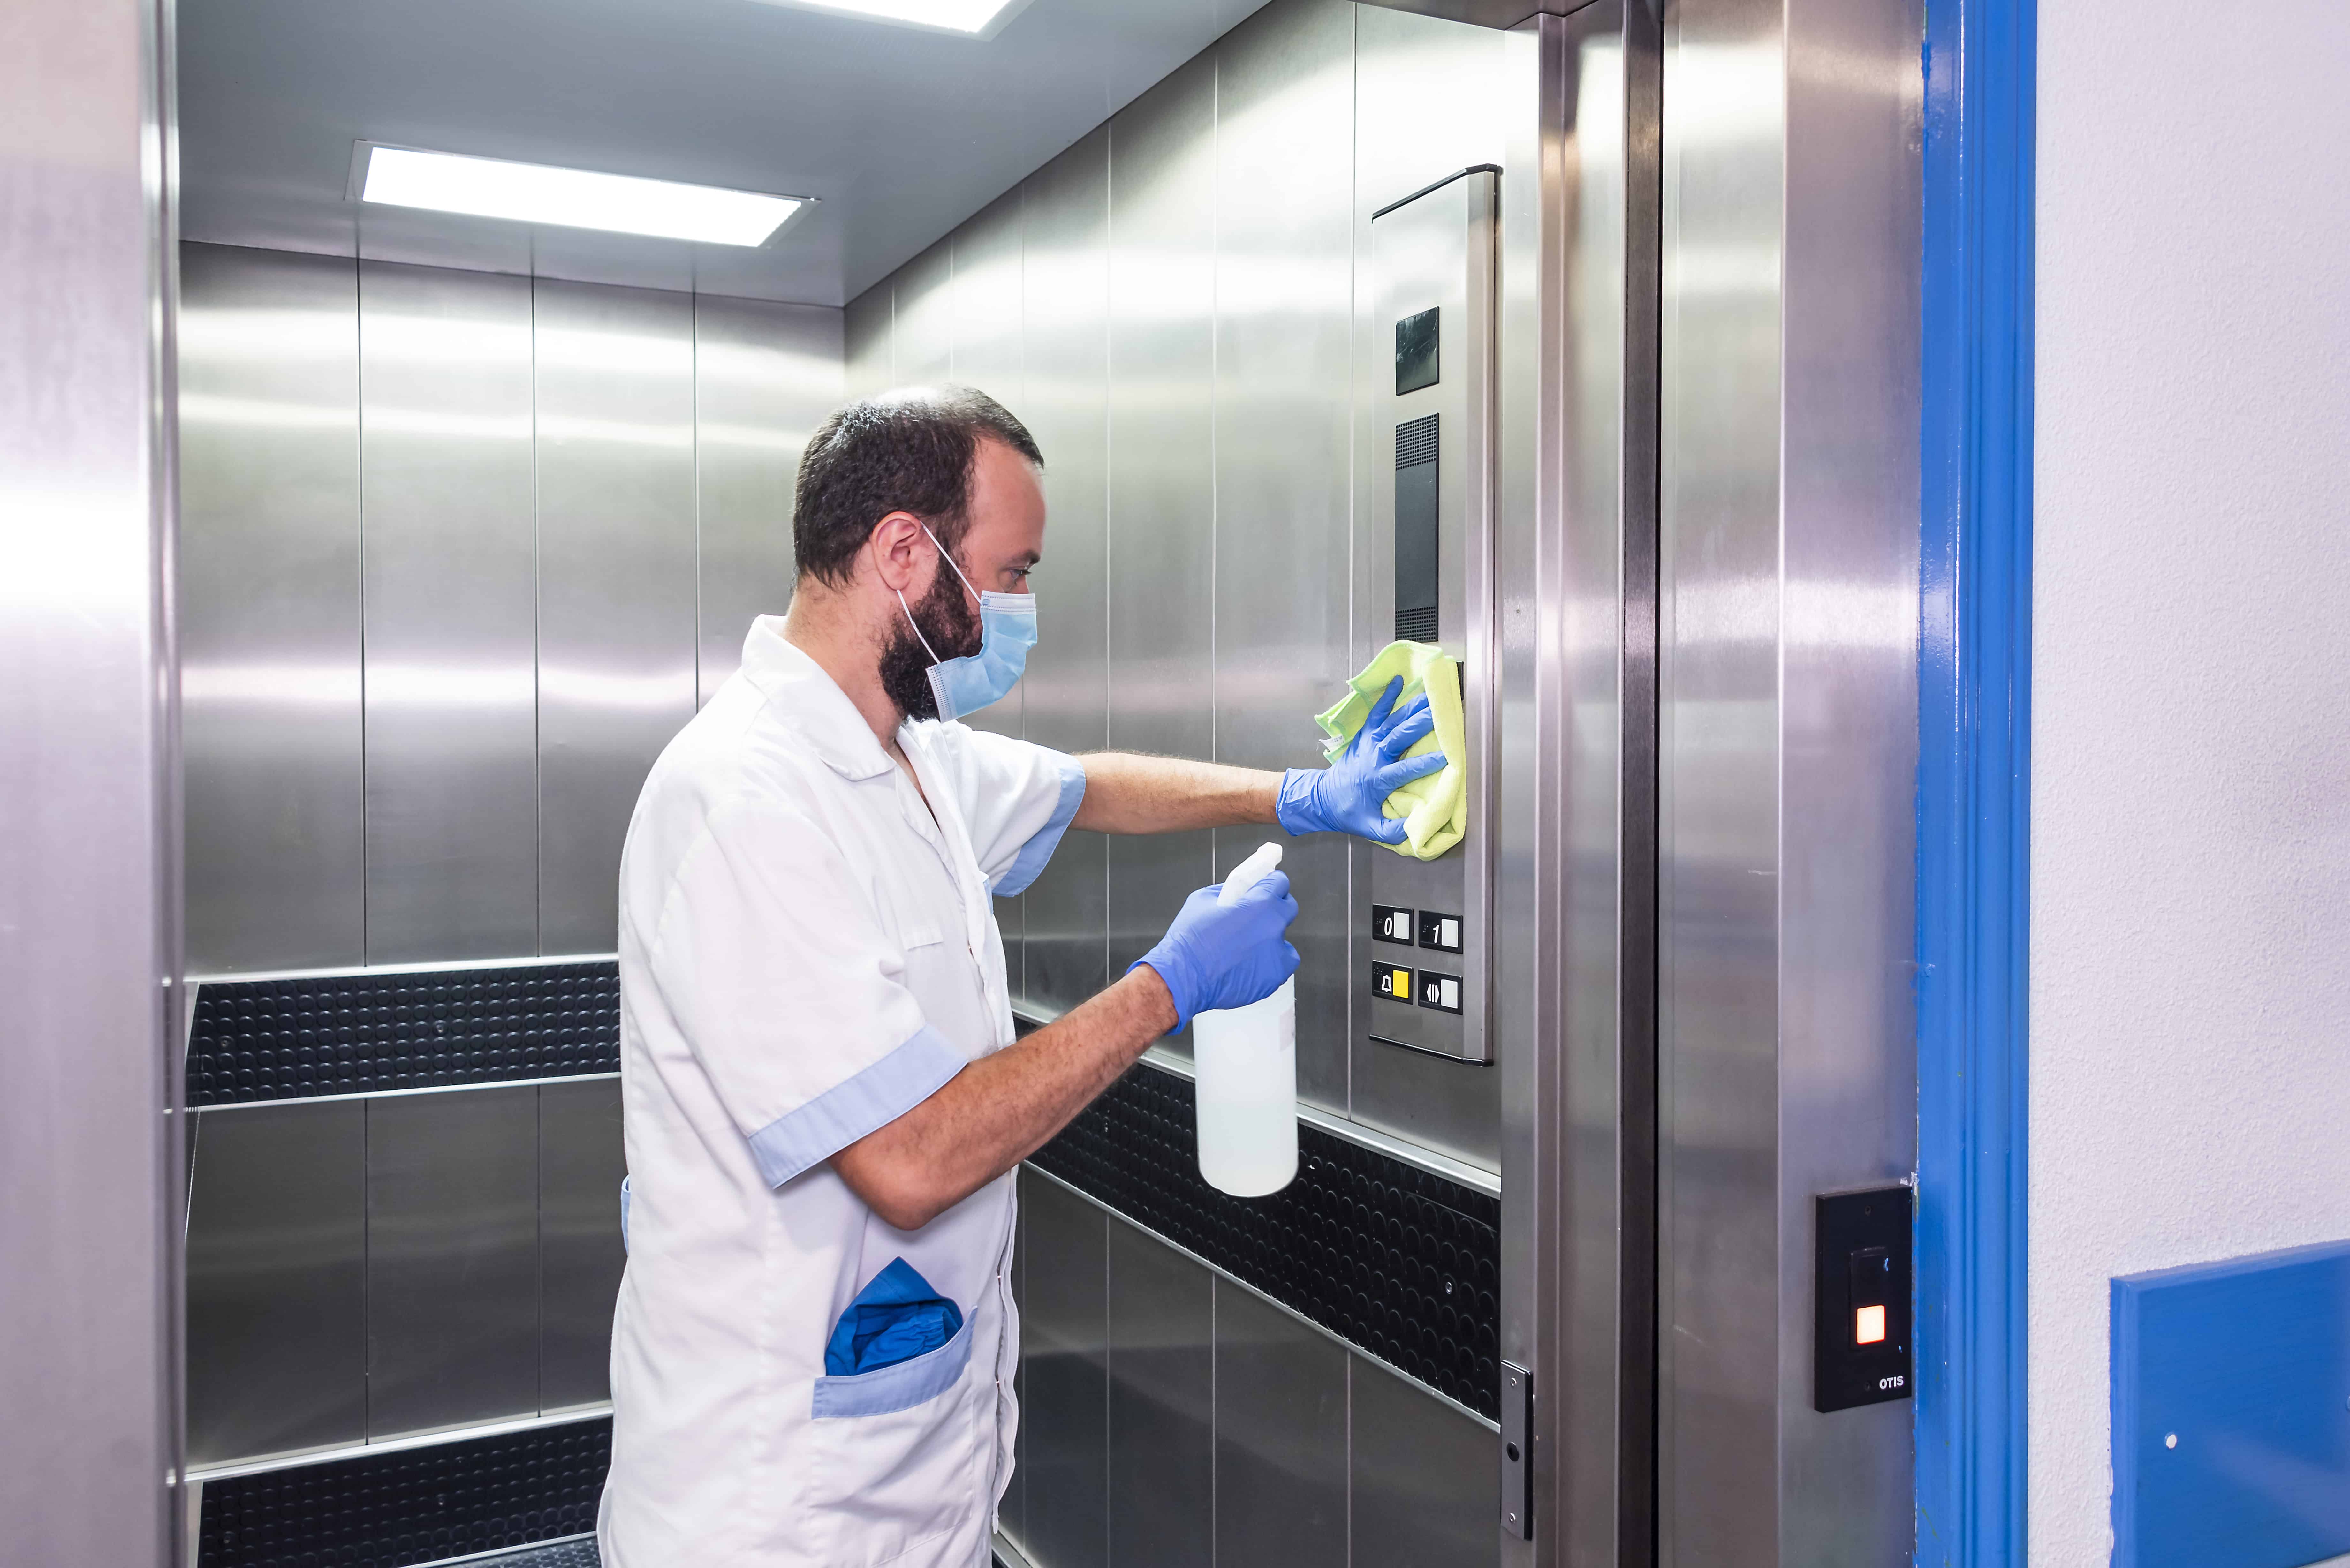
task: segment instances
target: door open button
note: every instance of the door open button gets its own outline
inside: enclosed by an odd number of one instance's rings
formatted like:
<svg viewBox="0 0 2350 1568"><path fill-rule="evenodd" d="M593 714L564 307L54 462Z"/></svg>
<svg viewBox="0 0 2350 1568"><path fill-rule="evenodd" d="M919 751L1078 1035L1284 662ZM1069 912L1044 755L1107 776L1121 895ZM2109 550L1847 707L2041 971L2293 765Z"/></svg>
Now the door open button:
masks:
<svg viewBox="0 0 2350 1568"><path fill-rule="evenodd" d="M1881 1345L1887 1338L1887 1310L1891 1264L1889 1250L1880 1245L1855 1250L1850 1255L1849 1269L1856 1345Z"/></svg>

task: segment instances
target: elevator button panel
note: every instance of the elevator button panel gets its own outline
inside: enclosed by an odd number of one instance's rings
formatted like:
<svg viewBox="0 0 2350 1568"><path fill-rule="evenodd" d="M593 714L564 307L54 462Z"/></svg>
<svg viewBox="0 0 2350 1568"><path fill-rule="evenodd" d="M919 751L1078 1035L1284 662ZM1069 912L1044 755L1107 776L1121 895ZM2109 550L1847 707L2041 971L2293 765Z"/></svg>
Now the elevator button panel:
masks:
<svg viewBox="0 0 2350 1568"><path fill-rule="evenodd" d="M1492 937L1493 508L1498 169L1482 164L1390 199L1372 209L1357 296L1352 629L1357 665L1398 639L1434 647L1459 663L1461 725L1447 753L1461 777L1469 826L1461 843L1430 859L1360 841L1351 848L1351 960L1375 961L1373 993L1349 1006L1357 1068L1390 1093L1476 1096L1466 1081L1428 1065L1394 1063L1383 1054L1397 1048L1479 1065L1492 1063Z"/></svg>
<svg viewBox="0 0 2350 1568"><path fill-rule="evenodd" d="M1814 1204L1814 1409L1825 1412L1910 1397L1914 1379L1910 1345L1911 1189L1895 1187L1816 1197Z"/></svg>
<svg viewBox="0 0 2350 1568"><path fill-rule="evenodd" d="M1462 953L1462 921L1460 916L1438 911L1423 910L1419 912L1417 936L1418 945L1424 949L1456 954Z"/></svg>

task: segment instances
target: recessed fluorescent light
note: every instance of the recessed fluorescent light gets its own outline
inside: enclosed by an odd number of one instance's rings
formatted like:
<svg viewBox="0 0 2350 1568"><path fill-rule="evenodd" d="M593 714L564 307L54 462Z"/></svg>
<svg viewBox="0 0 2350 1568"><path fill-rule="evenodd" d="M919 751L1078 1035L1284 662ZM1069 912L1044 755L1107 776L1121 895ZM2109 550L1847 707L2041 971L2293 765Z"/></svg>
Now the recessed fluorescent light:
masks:
<svg viewBox="0 0 2350 1568"><path fill-rule="evenodd" d="M824 11L983 37L991 37L1027 4L1027 0L766 0L766 3Z"/></svg>
<svg viewBox="0 0 2350 1568"><path fill-rule="evenodd" d="M671 182L364 143L358 144L356 188L363 202L516 221L739 246L759 246L806 202L806 199L727 190Z"/></svg>

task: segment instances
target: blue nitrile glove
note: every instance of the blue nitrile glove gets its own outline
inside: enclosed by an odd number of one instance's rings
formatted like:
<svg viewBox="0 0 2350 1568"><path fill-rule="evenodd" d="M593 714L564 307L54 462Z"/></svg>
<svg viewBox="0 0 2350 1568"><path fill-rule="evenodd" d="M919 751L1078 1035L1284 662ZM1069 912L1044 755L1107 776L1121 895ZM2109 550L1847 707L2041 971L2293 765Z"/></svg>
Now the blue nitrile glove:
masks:
<svg viewBox="0 0 2350 1568"><path fill-rule="evenodd" d="M1406 820L1384 816L1383 803L1399 787L1442 769L1447 760L1440 751L1408 759L1401 754L1431 732L1434 721L1424 694L1399 712L1391 711L1403 680L1392 679L1344 753L1326 769L1288 769L1277 795L1276 815L1280 825L1293 836L1325 831L1344 832L1390 846L1402 842L1406 835Z"/></svg>
<svg viewBox="0 0 2350 1568"><path fill-rule="evenodd" d="M963 1315L957 1303L941 1295L920 1272L901 1257L893 1260L852 1302L827 1340L824 1365L827 1376L851 1376L879 1370L923 1355L946 1345L962 1329Z"/></svg>
<svg viewBox="0 0 2350 1568"><path fill-rule="evenodd" d="M1171 1033L1185 1028L1196 1012L1243 1007L1270 995L1296 971L1300 956L1284 934L1299 911L1284 872L1272 871L1229 906L1220 904L1221 883L1191 893L1159 943L1129 969L1148 964L1166 984L1179 1014Z"/></svg>

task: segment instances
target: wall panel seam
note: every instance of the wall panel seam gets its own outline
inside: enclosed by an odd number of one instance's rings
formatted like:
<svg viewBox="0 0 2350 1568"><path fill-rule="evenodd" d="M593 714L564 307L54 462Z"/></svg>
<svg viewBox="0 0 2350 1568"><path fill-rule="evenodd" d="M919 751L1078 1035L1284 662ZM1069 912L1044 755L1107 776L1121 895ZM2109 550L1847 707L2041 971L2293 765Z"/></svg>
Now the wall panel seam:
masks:
<svg viewBox="0 0 2350 1568"><path fill-rule="evenodd" d="M363 961L370 954L372 930L369 868L370 855L369 766L369 670L368 638L367 415L368 411L366 365L367 311L365 307L366 265L357 254L352 261L354 502L357 533L359 724L359 950Z"/></svg>
<svg viewBox="0 0 2350 1568"><path fill-rule="evenodd" d="M1100 407L1102 450L1100 514L1102 520L1102 580L1101 745L1108 751L1108 719L1113 704L1113 615L1110 593L1116 576L1117 520L1113 504L1117 460L1111 399L1116 381L1115 279L1118 240L1117 164L1118 117L1105 124L1103 165L1102 319L1102 369ZM1108 980L1113 949L1110 918L1114 857L1106 852L1099 857L1102 890L1101 950L1104 978Z"/></svg>
<svg viewBox="0 0 2350 1568"><path fill-rule="evenodd" d="M1349 564L1345 573L1347 649L1341 667L1353 663L1359 603L1357 566L1360 527L1357 507L1359 435L1356 408L1362 377L1366 374L1357 324L1362 286L1360 214L1362 203L1361 101L1363 94L1359 6L1348 5L1347 283L1346 474L1343 489ZM1338 1057L1344 1075L1344 1103L1347 1119L1355 1117L1355 1015L1358 1003L1352 980L1356 972L1356 854L1345 855L1346 941L1342 956L1346 975L1342 1045ZM1348 1496L1349 1560L1351 1563L1352 1479L1351 1425L1352 1378L1348 1379L1349 1420Z"/></svg>
<svg viewBox="0 0 2350 1568"><path fill-rule="evenodd" d="M359 1117L360 1191L360 1225L359 1270L363 1353L361 1378L362 1434L370 1438L375 1431L374 1379L376 1341L373 1323L372 1196L372 1104L362 1104Z"/></svg>
<svg viewBox="0 0 2350 1568"><path fill-rule="evenodd" d="M1207 729L1210 761L1222 761L1219 639L1222 493L1223 476L1221 446L1221 354L1223 325L1221 309L1223 254L1222 228L1222 80L1226 47L1218 46L1210 72L1210 100L1208 164L1209 203L1208 330L1209 353L1207 410L1209 474L1207 648L1209 723ZM1220 855L1222 835L1211 832L1211 869L1212 875Z"/></svg>
<svg viewBox="0 0 2350 1568"><path fill-rule="evenodd" d="M533 866L534 953L545 953L544 820L543 598L540 504L539 381L538 279L535 275L529 282L532 512L533 700Z"/></svg>
<svg viewBox="0 0 2350 1568"><path fill-rule="evenodd" d="M1218 1332L1218 1305L1223 1282L1212 1271L1209 1276L1209 1321L1208 1327L1209 1360L1209 1420L1208 1443L1210 1457L1209 1539L1211 1568L1214 1568L1221 1545L1219 1510L1222 1468L1219 1438L1221 1431L1221 1407L1218 1394L1221 1384L1221 1345Z"/></svg>

